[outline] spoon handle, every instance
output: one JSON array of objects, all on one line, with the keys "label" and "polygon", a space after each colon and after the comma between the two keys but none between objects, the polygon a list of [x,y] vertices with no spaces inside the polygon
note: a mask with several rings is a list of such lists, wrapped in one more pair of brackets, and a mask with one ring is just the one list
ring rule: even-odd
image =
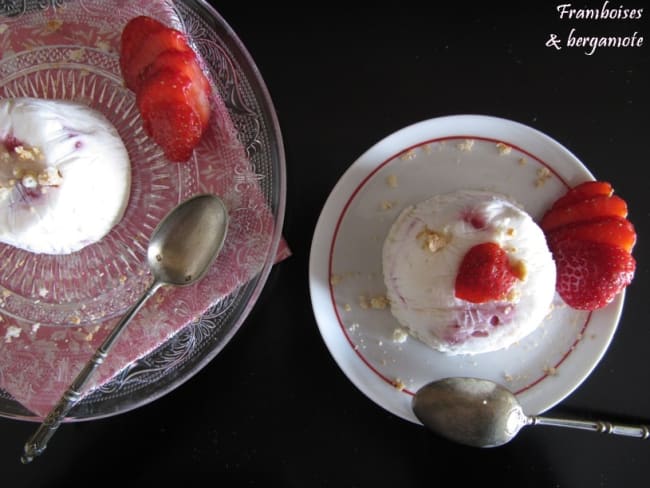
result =
[{"label": "spoon handle", "polygon": [[627,425],[617,424],[607,421],[602,421],[598,420],[594,421],[566,419],[546,417],[532,416],[528,418],[528,425],[542,425],[571,428],[592,431],[600,433],[612,434],[646,439],[650,438],[650,426],[644,425]]},{"label": "spoon handle", "polygon": [[29,438],[24,447],[24,453],[21,459],[22,463],[26,464],[45,451],[48,442],[55,433],[69,412],[80,399],[82,395],[84,387],[98,366],[103,363],[109,351],[121,333],[146,301],[152,296],[160,285],[159,281],[155,281],[142,295],[138,300],[125,314],[121,320],[117,323],[109,334],[80,372],[56,404],[48,414],[34,434]]}]

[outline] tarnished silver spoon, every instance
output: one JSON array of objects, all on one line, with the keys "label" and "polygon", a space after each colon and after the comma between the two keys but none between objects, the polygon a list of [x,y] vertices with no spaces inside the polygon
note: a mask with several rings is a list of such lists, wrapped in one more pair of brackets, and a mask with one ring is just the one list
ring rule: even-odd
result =
[{"label": "tarnished silver spoon", "polygon": [[514,438],[523,426],[534,425],[544,425],[570,428],[649,439],[650,435],[650,427],[645,425],[634,426],[614,424],[610,422],[566,419],[526,415],[515,395],[503,386],[488,380],[474,378],[454,377],[431,382],[425,385],[417,391],[412,400],[412,408],[417,418],[433,432],[458,443],[476,447],[493,447],[505,444]]},{"label": "tarnished silver spoon", "polygon": [[21,461],[26,464],[45,451],[49,441],[74,405],[81,399],[84,387],[97,367],[103,362],[120,334],[146,301],[163,285],[171,285],[182,286],[192,284],[203,277],[223,246],[228,226],[228,212],[222,200],[214,195],[204,194],[192,197],[178,205],[161,221],[152,234],[147,251],[147,261],[154,279],[149,287],[116,325],[47,416],[34,434],[26,443]]}]

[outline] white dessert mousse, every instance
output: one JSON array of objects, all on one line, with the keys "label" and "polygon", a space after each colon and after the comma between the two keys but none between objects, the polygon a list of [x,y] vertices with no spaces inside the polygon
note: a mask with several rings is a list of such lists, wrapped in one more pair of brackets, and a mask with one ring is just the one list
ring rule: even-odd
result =
[{"label": "white dessert mousse", "polygon": [[[468,190],[439,195],[404,209],[393,224],[383,245],[383,272],[392,314],[412,335],[437,351],[449,354],[479,354],[509,347],[535,330],[550,311],[555,289],[556,268],[542,231],[529,215],[518,205],[503,195],[488,192]],[[455,282],[460,265],[465,255],[472,247],[487,242],[497,243],[507,254],[509,262],[516,263],[521,275],[507,295],[497,300],[474,303],[455,297]]]},{"label": "white dessert mousse", "polygon": [[54,254],[72,253],[100,240],[122,219],[129,199],[131,182],[131,168],[127,151],[114,126],[100,113],[84,105],[67,101],[26,98],[0,99],[0,242],[35,253]]}]

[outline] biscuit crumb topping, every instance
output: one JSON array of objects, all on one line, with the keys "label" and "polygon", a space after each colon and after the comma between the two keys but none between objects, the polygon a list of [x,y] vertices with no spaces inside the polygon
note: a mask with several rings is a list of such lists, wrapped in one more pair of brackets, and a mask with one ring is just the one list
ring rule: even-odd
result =
[{"label": "biscuit crumb topping", "polygon": [[549,169],[546,167],[542,167],[537,170],[537,178],[535,182],[535,186],[538,187],[544,185],[547,180],[551,177],[551,173]]},{"label": "biscuit crumb topping", "polygon": [[467,151],[467,152],[471,151],[474,145],[475,141],[471,139],[468,139],[464,141],[458,144],[457,143],[457,148],[461,151]]},{"label": "biscuit crumb topping", "polygon": [[45,165],[43,153],[40,148],[19,144],[14,147],[7,147],[6,143],[0,145],[0,188],[12,188],[19,184],[28,189],[34,189],[40,186],[42,190],[46,187],[59,186],[63,181],[62,175],[57,168]]},{"label": "biscuit crumb topping", "polygon": [[398,180],[396,175],[392,174],[387,176],[386,181],[387,185],[391,188],[397,188],[398,186]]},{"label": "biscuit crumb topping", "polygon": [[496,144],[496,146],[498,150],[500,155],[506,155],[510,153],[512,149],[511,147],[504,143],[500,142]]},{"label": "biscuit crumb topping", "polygon": [[447,245],[449,239],[445,234],[438,232],[427,227],[426,226],[423,230],[418,233],[416,237],[422,243],[422,248],[431,252],[434,253],[443,248]]}]

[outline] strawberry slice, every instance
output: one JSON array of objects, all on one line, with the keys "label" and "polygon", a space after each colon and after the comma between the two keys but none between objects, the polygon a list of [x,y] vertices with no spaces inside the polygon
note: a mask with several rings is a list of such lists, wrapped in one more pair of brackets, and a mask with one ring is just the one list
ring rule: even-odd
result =
[{"label": "strawberry slice", "polygon": [[123,74],[126,86],[137,93],[142,82],[142,79],[145,69],[154,62],[163,53],[167,51],[173,51],[188,52],[195,56],[187,42],[185,35],[179,31],[169,28],[165,28],[150,33],[142,38],[141,43],[137,50],[128,56],[128,60],[124,62]]},{"label": "strawberry slice", "polygon": [[540,222],[540,227],[546,232],[566,224],[589,220],[601,217],[616,217],[627,218],[627,203],[621,198],[616,195],[607,196],[605,195],[600,195],[557,208],[552,208],[544,214]]},{"label": "strawberry slice", "polygon": [[551,250],[555,249],[559,242],[568,239],[585,240],[604,243],[620,247],[626,251],[631,252],[636,242],[637,236],[633,225],[629,220],[619,217],[604,217],[591,220],[569,224],[552,229],[546,235]]},{"label": "strawberry slice", "polygon": [[152,137],[157,144],[161,146],[166,157],[171,161],[182,162],[189,159],[194,148],[200,140],[204,129],[200,115],[194,110],[190,96],[193,82],[190,78],[174,70],[167,69],[160,71],[144,80],[137,94],[136,101],[143,119],[145,132]]},{"label": "strawberry slice", "polygon": [[565,195],[557,199],[552,206],[552,208],[558,208],[570,205],[579,201],[599,196],[611,196],[613,193],[613,189],[610,183],[602,181],[586,181],[568,190]]},{"label": "strawberry slice", "polygon": [[207,126],[211,113],[210,102],[210,98],[211,89],[209,81],[203,72],[193,51],[165,51],[158,56],[146,69],[143,74],[143,78],[148,78],[163,70],[173,70],[193,81],[188,91],[187,98],[189,103],[199,116],[202,126]]},{"label": "strawberry slice", "polygon": [[481,303],[505,298],[515,282],[517,277],[510,265],[506,252],[497,244],[493,242],[487,242],[473,246],[466,254],[461,262],[455,281],[455,297],[474,303]]},{"label": "strawberry slice", "polygon": [[557,275],[556,288],[558,293],[567,304],[573,308],[584,310],[597,310],[609,304],[633,279],[636,263],[631,254],[618,247],[599,242],[571,239],[567,239],[558,243],[553,253],[557,268]]},{"label": "strawberry slice", "polygon": [[149,35],[153,33],[167,28],[164,24],[148,16],[139,16],[130,20],[125,26],[122,32],[120,40],[120,56],[119,60],[121,70],[123,74],[127,71],[127,68],[131,61],[131,58],[135,56],[143,46],[143,40]]}]

